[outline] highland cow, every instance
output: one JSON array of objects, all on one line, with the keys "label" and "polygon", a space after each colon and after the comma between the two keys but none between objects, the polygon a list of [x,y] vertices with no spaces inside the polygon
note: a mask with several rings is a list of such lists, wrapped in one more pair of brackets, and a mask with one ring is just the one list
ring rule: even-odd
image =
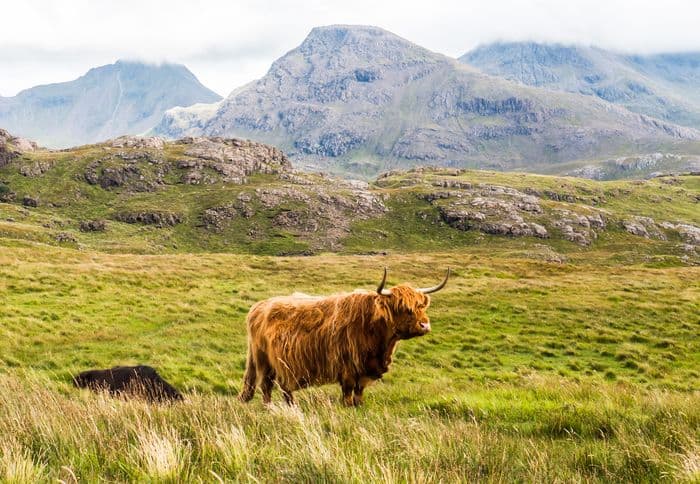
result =
[{"label": "highland cow", "polygon": [[431,328],[426,311],[430,303],[428,294],[441,290],[446,284],[450,274],[449,268],[443,281],[435,287],[415,289],[405,283],[385,290],[387,273],[385,268],[383,278],[376,291],[358,291],[324,297],[317,297],[300,294],[273,298],[256,303],[247,316],[248,344],[247,364],[240,399],[245,402],[252,400],[257,386],[261,388],[264,402],[269,404],[274,383],[279,386],[287,403],[293,404],[293,391],[307,387],[337,382],[341,386],[344,405],[355,406],[361,404],[365,387],[387,372],[398,341],[428,334]]},{"label": "highland cow", "polygon": [[119,366],[104,370],[91,370],[85,371],[74,377],[73,382],[76,387],[90,389],[94,391],[107,391],[114,396],[132,397],[141,398],[150,402],[180,401],[184,399],[179,392],[159,375],[153,367],[140,365],[142,366]]}]

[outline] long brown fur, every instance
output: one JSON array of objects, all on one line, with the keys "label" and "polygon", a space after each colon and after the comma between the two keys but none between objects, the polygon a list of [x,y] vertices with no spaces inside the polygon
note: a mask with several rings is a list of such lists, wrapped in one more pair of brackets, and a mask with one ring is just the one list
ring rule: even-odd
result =
[{"label": "long brown fur", "polygon": [[292,392],[304,387],[337,382],[341,384],[345,405],[356,405],[361,403],[364,387],[387,372],[397,341],[427,334],[430,328],[426,310],[430,302],[430,297],[405,284],[391,288],[391,295],[380,295],[375,292],[359,291],[323,297],[314,297],[301,294],[274,298],[259,302],[252,307],[247,317],[248,337],[248,357],[243,389],[240,395],[240,400],[247,401],[253,398],[257,386],[261,387],[264,402],[269,402],[275,382],[279,385],[288,404],[293,402]]}]

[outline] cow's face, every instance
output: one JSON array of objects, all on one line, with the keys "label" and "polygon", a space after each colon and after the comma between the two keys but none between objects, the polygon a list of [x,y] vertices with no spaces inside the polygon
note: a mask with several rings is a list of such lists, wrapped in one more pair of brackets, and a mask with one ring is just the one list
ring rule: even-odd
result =
[{"label": "cow's face", "polygon": [[431,330],[430,321],[426,312],[430,302],[430,294],[441,290],[447,284],[450,272],[449,268],[444,279],[440,284],[432,287],[415,289],[408,285],[404,284],[396,286],[390,289],[385,289],[387,271],[385,267],[383,278],[376,292],[379,296],[380,306],[383,306],[383,312],[394,332],[395,336],[401,339],[407,339],[427,334]]},{"label": "cow's face", "polygon": [[431,329],[430,320],[427,314],[427,309],[430,303],[430,297],[417,291],[409,286],[402,285],[392,288],[391,296],[385,296],[392,315],[394,330],[397,337],[401,339],[407,339],[428,334]]}]

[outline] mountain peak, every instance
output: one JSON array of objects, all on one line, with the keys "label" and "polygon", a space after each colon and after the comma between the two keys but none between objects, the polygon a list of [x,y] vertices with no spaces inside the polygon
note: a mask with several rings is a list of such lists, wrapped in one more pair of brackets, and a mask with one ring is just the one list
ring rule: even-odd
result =
[{"label": "mountain peak", "polygon": [[654,145],[658,142],[695,140],[700,138],[700,133],[639,115],[597,99],[527,87],[483,74],[377,27],[346,25],[332,25],[313,29],[301,44],[276,61],[264,77],[232,92],[226,100],[209,108],[170,110],[154,130],[155,134],[171,137],[194,135],[245,137],[275,144],[307,167],[369,173],[390,167],[423,164],[517,168],[544,162],[553,163],[608,155],[628,146]]},{"label": "mountain peak", "polygon": [[159,121],[166,110],[178,106],[190,106],[197,103],[209,103],[219,101],[221,97],[201,84],[184,65],[167,63],[153,63],[121,59],[114,63],[92,68],[82,76],[71,81],[38,86],[20,92],[16,97],[0,98],[0,125],[21,136],[35,139],[43,145],[51,147],[63,147],[96,142],[126,134],[138,134],[149,130]]},{"label": "mountain peak", "polygon": [[397,62],[403,62],[411,58],[443,58],[443,56],[432,52],[382,28],[364,25],[349,25],[337,24],[313,28],[299,47],[295,49],[290,53],[299,52],[306,56],[315,55],[346,57],[350,56],[373,62],[380,62],[389,60]]},{"label": "mountain peak", "polygon": [[[307,36],[306,40],[322,39],[341,43],[353,39],[372,37],[391,37],[399,39],[400,37],[380,27],[364,25],[338,24],[314,27]],[[400,39],[407,43],[411,43],[404,39]]]}]

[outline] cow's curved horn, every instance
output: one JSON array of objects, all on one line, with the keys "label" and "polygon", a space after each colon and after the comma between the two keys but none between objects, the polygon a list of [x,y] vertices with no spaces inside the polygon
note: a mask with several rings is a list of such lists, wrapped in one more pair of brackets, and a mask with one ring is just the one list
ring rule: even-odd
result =
[{"label": "cow's curved horn", "polygon": [[448,268],[444,280],[439,284],[435,286],[427,288],[419,288],[418,291],[424,294],[427,294],[436,292],[444,288],[448,281],[451,272],[450,268]]},{"label": "cow's curved horn", "polygon": [[385,266],[384,271],[383,278],[380,284],[377,289],[377,293],[380,295],[384,295],[386,296],[391,295],[391,291],[386,289],[384,289],[386,283],[387,277],[387,269]]}]

